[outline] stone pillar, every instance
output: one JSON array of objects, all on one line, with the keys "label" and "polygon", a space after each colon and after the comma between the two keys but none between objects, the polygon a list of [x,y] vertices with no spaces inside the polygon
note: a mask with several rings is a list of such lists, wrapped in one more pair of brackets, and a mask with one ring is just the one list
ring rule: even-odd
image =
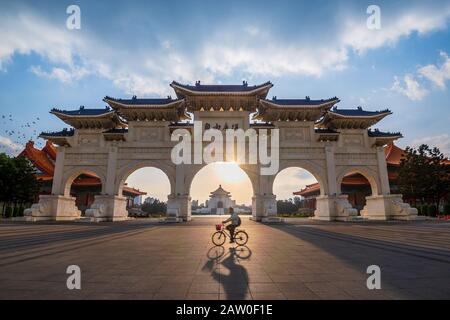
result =
[{"label": "stone pillar", "polygon": [[357,215],[357,210],[351,206],[351,205],[348,201],[348,195],[334,195],[332,196],[320,196],[316,198],[316,208],[315,212],[314,219],[318,220],[331,221],[349,221],[354,219]]},{"label": "stone pillar", "polygon": [[268,195],[256,195],[252,197],[252,220],[256,221],[267,222],[275,222],[281,219],[277,219],[277,213],[276,196],[272,194]]},{"label": "stone pillar", "polygon": [[53,177],[52,188],[52,195],[60,195],[64,194],[64,187],[66,187],[62,185],[63,176],[64,172],[65,154],[65,147],[58,147],[57,152],[57,154],[55,164],[55,168]]},{"label": "stone pillar", "polygon": [[191,221],[191,198],[188,191],[189,187],[186,181],[186,175],[187,171],[185,165],[182,164],[177,166],[176,165],[175,187],[175,194],[169,195],[167,205],[167,215],[166,222],[174,222]]},{"label": "stone pillar", "polygon": [[[104,188],[103,188],[106,195],[115,195],[116,176],[117,174],[117,157],[118,149],[116,146],[112,146],[109,151],[108,155],[107,174],[107,175]],[[122,196],[120,193],[118,196]]]},{"label": "stone pillar", "polygon": [[55,221],[64,220],[74,220],[81,217],[81,211],[76,206],[75,201],[75,197],[72,197],[68,194],[64,195],[65,187],[63,184],[63,180],[65,160],[65,147],[58,147],[52,187],[52,195],[43,195],[39,196],[39,202],[34,204],[29,208],[24,211],[24,220],[29,221],[36,221],[51,220]]},{"label": "stone pillar", "polygon": [[[327,174],[327,178],[328,190],[325,190],[325,194],[323,195],[337,195],[337,186],[336,169],[335,162],[334,147],[332,146],[326,146],[325,149],[326,160]],[[321,187],[325,189],[325,185]]]},{"label": "stone pillar", "polygon": [[85,215],[87,220],[94,222],[111,221],[122,221],[128,219],[128,212],[126,208],[127,201],[126,197],[113,195],[96,195],[93,203],[89,209],[87,209]]},{"label": "stone pillar", "polygon": [[56,221],[73,220],[77,219],[81,217],[81,212],[76,206],[74,197],[59,195],[40,195],[38,203],[34,204],[29,208],[24,211],[24,221],[36,221],[51,220]]},{"label": "stone pillar", "polygon": [[390,194],[390,188],[388,174],[386,159],[383,147],[377,147],[377,157],[378,169],[381,186],[381,190],[379,190],[379,194],[386,195]]},{"label": "stone pillar", "polygon": [[380,184],[380,188],[378,196],[375,194],[366,198],[366,204],[361,212],[361,216],[367,219],[374,220],[387,220],[391,219],[400,220],[411,220],[420,219],[417,215],[417,209],[410,207],[409,204],[403,202],[401,194],[390,194],[390,188],[386,161],[384,151],[382,147],[377,147],[377,157],[378,169]]},{"label": "stone pillar", "polygon": [[403,202],[402,195],[396,194],[392,195],[377,195],[366,197],[366,205],[361,212],[361,216],[367,219],[374,220],[387,220],[391,219],[396,220],[415,220],[423,217],[418,217],[416,208],[412,208],[409,204]]},{"label": "stone pillar", "polygon": [[166,222],[174,222],[191,221],[191,197],[188,195],[175,195],[171,194],[168,198],[167,207],[167,215]]}]

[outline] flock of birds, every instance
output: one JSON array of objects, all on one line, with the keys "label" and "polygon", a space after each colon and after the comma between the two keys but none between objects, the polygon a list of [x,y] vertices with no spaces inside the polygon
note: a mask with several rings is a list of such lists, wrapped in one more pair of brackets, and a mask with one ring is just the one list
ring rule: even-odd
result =
[{"label": "flock of birds", "polygon": [[14,118],[12,114],[3,114],[0,118],[0,136],[5,137],[0,145],[0,153],[11,153],[11,151],[14,153],[20,152],[19,147],[24,147],[26,143],[30,140],[36,141],[39,133],[40,133],[38,126],[40,118],[35,116],[32,121],[28,120],[28,122],[24,123],[20,123]]}]

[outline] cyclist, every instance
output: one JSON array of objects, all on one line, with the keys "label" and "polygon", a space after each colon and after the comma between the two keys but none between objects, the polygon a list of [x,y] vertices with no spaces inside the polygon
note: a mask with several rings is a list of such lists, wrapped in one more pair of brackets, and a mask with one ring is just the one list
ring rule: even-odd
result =
[{"label": "cyclist", "polygon": [[234,232],[236,228],[237,227],[241,225],[241,220],[239,216],[234,210],[231,206],[229,209],[230,216],[231,217],[226,220],[221,222],[224,223],[231,222],[230,224],[226,226],[226,229],[229,230],[230,234],[230,243],[233,243],[234,241]]}]

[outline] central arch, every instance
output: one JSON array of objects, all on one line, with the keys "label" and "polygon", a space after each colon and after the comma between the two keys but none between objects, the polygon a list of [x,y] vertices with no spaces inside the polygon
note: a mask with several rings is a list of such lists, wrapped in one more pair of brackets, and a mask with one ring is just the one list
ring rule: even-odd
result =
[{"label": "central arch", "polygon": [[[186,183],[187,191],[192,200],[204,201],[208,200],[209,194],[220,187],[231,193],[231,199],[236,201],[236,205],[244,204],[250,207],[255,188],[254,187],[256,183],[249,172],[249,168],[244,168],[233,162],[216,162],[209,164],[191,166],[186,176]],[[228,209],[223,200],[218,200],[218,206],[221,209]],[[194,190],[205,178],[207,180],[201,184],[202,190]]]}]

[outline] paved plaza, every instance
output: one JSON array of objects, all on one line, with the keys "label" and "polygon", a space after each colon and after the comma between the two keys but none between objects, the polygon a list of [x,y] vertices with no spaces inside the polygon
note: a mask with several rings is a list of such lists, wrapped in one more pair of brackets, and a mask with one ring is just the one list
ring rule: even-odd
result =
[{"label": "paved plaza", "polygon": [[[220,221],[220,217],[197,217],[189,223],[167,224],[147,219],[113,223],[86,224],[82,223],[0,223],[0,299],[385,299],[450,299],[450,223],[434,221],[410,222],[360,222],[356,223],[316,222],[305,219],[296,222],[272,225],[253,222],[244,217],[242,228],[250,234],[250,240],[245,248],[227,244],[223,247],[214,247],[211,242],[214,224]],[[381,267],[381,290],[368,290],[366,286],[366,267],[375,264]],[[78,265],[81,269],[81,290],[68,290],[66,268],[70,265]]]}]

